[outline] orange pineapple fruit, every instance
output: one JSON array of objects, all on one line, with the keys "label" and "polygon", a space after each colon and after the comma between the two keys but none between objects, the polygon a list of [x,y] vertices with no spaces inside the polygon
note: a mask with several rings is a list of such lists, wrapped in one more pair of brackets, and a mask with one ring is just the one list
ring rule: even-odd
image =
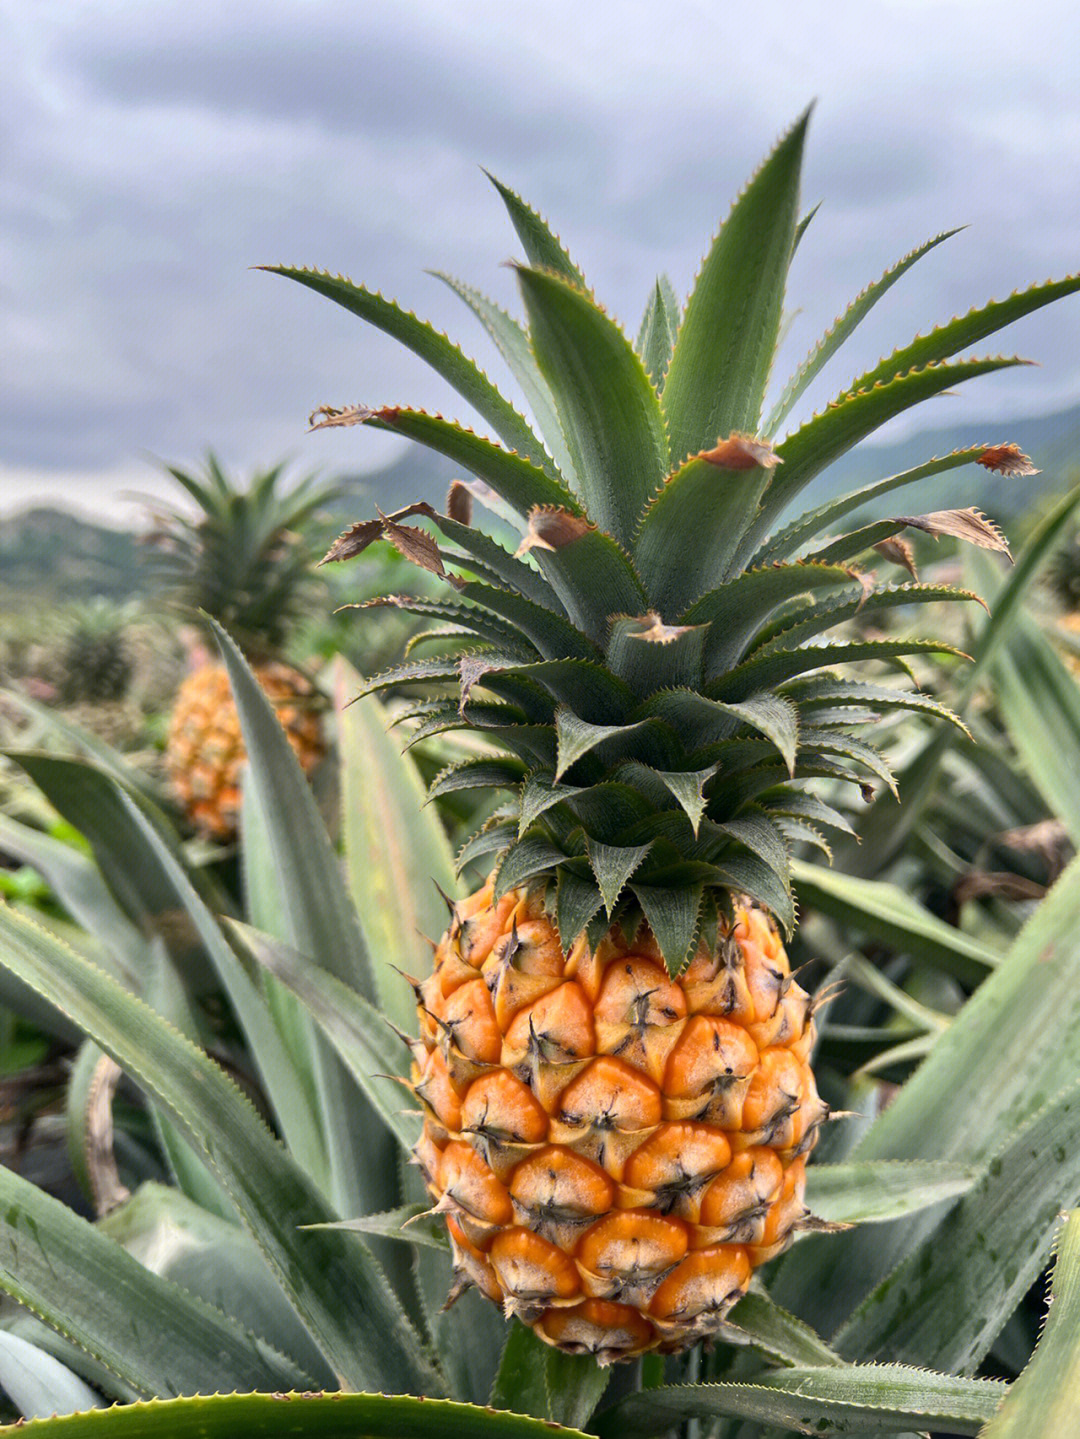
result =
[{"label": "orange pineapple fruit", "polygon": [[[242,769],[246,759],[239,719],[226,669],[222,664],[204,664],[188,675],[180,686],[172,709],[166,743],[166,766],[173,791],[196,830],[215,841],[228,842],[235,838],[239,820]],[[305,773],[310,775],[326,753],[320,698],[309,678],[285,662],[273,661],[255,666],[254,676],[273,704],[278,719]]]},{"label": "orange pineapple fruit", "polygon": [[643,923],[632,938],[616,927],[593,947],[583,934],[566,954],[539,890],[514,889],[495,902],[491,882],[454,908],[453,922],[436,949],[433,974],[418,987],[421,1037],[412,1078],[425,1115],[418,1157],[427,1185],[447,1219],[457,1274],[561,1347],[611,1361],[656,1348],[677,1350],[714,1331],[757,1267],[783,1250],[804,1216],[805,1160],[827,1111],[816,1090],[809,1060],[814,1034],[810,998],[793,978],[776,926],[760,907],[741,907],[716,945],[702,945],[678,977],[670,977],[654,937]]},{"label": "orange pineapple fruit", "polygon": [[[832,460],[915,403],[1017,361],[952,357],[1001,326],[1080,286],[1076,279],[1034,287],[915,337],[783,435],[785,421],[844,338],[905,270],[947,237],[931,239],[865,289],[766,408],[789,264],[805,228],[797,195],[806,117],[785,135],[734,203],[682,305],[667,279],[658,279],[635,340],[598,304],[560,239],[516,193],[495,181],[528,259],[516,267],[527,319],[523,326],[469,286],[448,280],[498,343],[535,415],[535,431],[456,345],[408,311],[340,275],[276,268],[409,344],[470,401],[483,433],[407,406],[319,408],[315,427],[373,424],[433,448],[476,478],[453,486],[445,515],[423,501],[354,525],[326,557],[344,561],[381,538],[446,585],[444,594],[377,599],[433,620],[403,663],[366,681],[363,692],[403,690],[411,743],[454,729],[473,732],[470,754],[435,777],[432,798],[476,787],[502,796],[459,854],[460,866],[491,870],[486,884],[457,904],[418,993],[413,1079],[424,1122],[415,1157],[450,1237],[458,1288],[471,1284],[554,1346],[611,1361],[653,1350],[677,1350],[716,1334],[750,1278],[806,1225],[805,1166],[826,1113],[811,1072],[814,1004],[792,974],[780,934],[795,928],[789,846],[826,846],[822,827],[852,830],[842,795],[893,776],[859,730],[896,707],[955,721],[935,699],[895,683],[898,658],[951,647],[902,634],[871,640],[846,624],[864,611],[978,597],[937,583],[880,582],[868,562],[911,563],[903,531],[922,531],[1004,550],[1004,537],[975,510],[942,510],[843,528],[838,522],[869,499],[968,463],[1019,476],[1033,471],[1015,444],[973,445],[799,514],[794,502]],[[472,499],[517,528],[511,542],[472,523]]]},{"label": "orange pineapple fruit", "polygon": [[[311,556],[301,536],[302,526],[337,489],[305,479],[285,493],[277,491],[284,472],[282,465],[256,475],[247,486],[236,485],[211,454],[201,476],[171,467],[169,472],[195,503],[195,517],[178,508],[159,513],[151,541],[160,581],[186,609],[216,619],[243,647],[305,773],[311,773],[327,751],[321,715],[324,704],[311,680],[282,657],[311,567]],[[246,758],[237,711],[224,665],[202,661],[184,680],[177,694],[166,738],[165,765],[174,793],[193,827],[203,836],[225,844],[235,840],[239,820],[241,772]]]}]

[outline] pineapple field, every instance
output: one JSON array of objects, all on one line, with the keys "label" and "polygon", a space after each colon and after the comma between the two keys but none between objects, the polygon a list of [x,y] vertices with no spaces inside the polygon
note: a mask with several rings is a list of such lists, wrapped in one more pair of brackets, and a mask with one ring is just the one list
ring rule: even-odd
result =
[{"label": "pineapple field", "polygon": [[[540,211],[491,176],[518,243],[519,320],[464,281],[441,274],[500,352],[528,418],[448,336],[375,290],[320,269],[266,267],[345,309],[425,361],[477,416],[476,428],[419,407],[318,402],[309,427],[404,436],[453,475],[448,495],[353,513],[350,487],[269,468],[241,481],[217,461],[168,471],[177,489],[136,548],[155,602],[138,611],[114,598],[57,611],[52,637],[5,631],[0,784],[0,1437],[394,1439],[767,1439],[826,1434],[1068,1439],[1080,1431],[1080,482],[1064,462],[1046,466],[1028,432],[971,435],[885,474],[863,441],[925,401],[1027,361],[971,348],[1080,288],[1076,276],[1016,290],[907,340],[799,423],[800,402],[878,301],[949,234],[911,251],[858,294],[788,379],[776,374],[792,256],[815,236],[800,190],[807,115],[768,154],[713,235],[687,296],[659,277],[632,332],[614,320]],[[961,495],[1008,496],[1004,525]]]}]

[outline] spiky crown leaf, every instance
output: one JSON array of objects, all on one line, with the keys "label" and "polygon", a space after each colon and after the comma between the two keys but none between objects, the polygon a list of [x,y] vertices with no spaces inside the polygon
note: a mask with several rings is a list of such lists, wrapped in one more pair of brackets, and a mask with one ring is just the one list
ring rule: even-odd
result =
[{"label": "spiky crown leaf", "polygon": [[411,740],[469,727],[507,756],[468,758],[435,778],[432,795],[479,786],[509,791],[513,799],[463,849],[461,860],[495,857],[497,894],[517,885],[546,882],[563,941],[645,915],[674,973],[740,893],[766,905],[789,929],[795,920],[786,845],[831,824],[848,828],[842,814],[802,789],[807,780],[894,783],[880,755],[851,731],[887,705],[956,719],[926,696],[837,676],[835,667],[951,648],[936,640],[851,637],[835,629],[863,610],[977,596],[941,585],[883,584],[852,566],[869,550],[908,564],[905,528],[955,535],[1003,551],[1002,535],[975,510],[897,517],[836,537],[833,524],[869,498],[970,461],[1005,474],[1033,471],[1015,445],[973,446],[846,496],[775,528],[804,487],[839,455],[907,408],[968,378],[1023,362],[1012,358],[954,359],[959,349],[1079,286],[1078,278],[1034,288],[955,319],[893,353],[775,446],[769,436],[800,391],[901,273],[945,237],[922,246],[867,289],[813,350],[763,426],[762,407],[779,335],[788,262],[806,226],[797,216],[805,115],[779,143],[742,193],[715,238],[682,311],[667,280],[656,282],[635,345],[594,299],[560,241],[518,196],[495,181],[531,263],[517,267],[528,322],[524,327],[468,286],[449,281],[493,336],[535,414],[538,436],[455,344],[408,312],[340,277],[274,266],[396,336],[450,381],[492,427],[501,445],[442,417],[404,408],[320,408],[314,427],[370,424],[405,435],[445,455],[475,476],[467,491],[522,532],[516,552],[473,526],[460,484],[445,516],[424,503],[353,526],[326,557],[344,560],[381,537],[448,584],[447,600],[382,600],[448,622],[431,633],[438,650],[369,679],[364,692],[437,684],[443,692],[406,710],[418,723]]},{"label": "spiky crown leaf", "polygon": [[195,615],[201,612],[219,621],[254,658],[278,655],[300,610],[302,586],[311,573],[313,556],[305,531],[317,511],[340,493],[340,486],[308,476],[281,491],[286,467],[282,464],[257,473],[244,485],[228,475],[214,455],[208,454],[201,475],[169,466],[167,471],[195,502],[196,514],[154,501],[154,528],[148,539],[161,586]]}]

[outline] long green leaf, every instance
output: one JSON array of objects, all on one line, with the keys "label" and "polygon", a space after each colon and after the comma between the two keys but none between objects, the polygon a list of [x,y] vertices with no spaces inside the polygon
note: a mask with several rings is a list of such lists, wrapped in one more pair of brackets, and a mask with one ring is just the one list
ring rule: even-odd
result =
[{"label": "long green leaf", "polygon": [[445,456],[483,481],[523,519],[536,505],[556,505],[578,514],[581,508],[570,490],[548,470],[542,469],[514,451],[507,449],[455,422],[417,410],[389,407],[375,412],[360,410],[327,423],[368,423],[403,435]]},{"label": "long green leaf", "polygon": [[562,478],[573,489],[576,483],[576,473],[557,414],[552,395],[530,348],[526,332],[512,316],[474,288],[442,272],[432,271],[433,275],[444,282],[470,307],[500,351],[514,377],[520,385],[540,432]]},{"label": "long green leaf", "polygon": [[382,1123],[408,1154],[419,1136],[420,1124],[414,1115],[401,1112],[408,1093],[394,1081],[394,1076],[403,1077],[409,1069],[402,1043],[393,1034],[379,1010],[349,986],[289,946],[245,926],[235,926],[257,959],[301,1001],[327,1036]]},{"label": "long green leaf", "polygon": [[1023,763],[1051,812],[1063,821],[1075,847],[1080,847],[1080,688],[1055,649],[1034,621],[1024,615],[995,662],[996,695],[1007,731]]},{"label": "long green leaf", "polygon": [[1060,280],[1036,284],[1001,301],[993,301],[935,328],[884,358],[872,369],[854,380],[845,395],[872,387],[914,367],[920,367],[942,361],[1032,312],[1080,289],[1080,274]]},{"label": "long green leaf", "polygon": [[[1074,861],[1036,910],[995,970],[988,976],[851,1155],[852,1160],[944,1160],[980,1165],[1054,1094],[1075,1079],[1080,1033],[1080,993],[1074,979],[1080,956],[1080,861]],[[888,1274],[904,1256],[935,1231],[941,1212],[929,1209],[890,1226],[823,1238],[811,1235],[783,1264],[773,1290],[779,1300],[829,1334],[846,1316],[848,1308]]]},{"label": "long green leaf", "polygon": [[987,945],[940,920],[899,887],[883,882],[862,879],[793,859],[792,876],[803,907],[816,909],[848,928],[864,932],[903,953],[926,960],[968,982],[978,983],[999,963],[1000,955]]},{"label": "long green leaf", "polygon": [[601,1439],[646,1439],[666,1433],[674,1424],[693,1418],[712,1420],[727,1416],[747,1419],[808,1435],[836,1433],[883,1434],[930,1428],[947,1430],[950,1434],[973,1435],[996,1412],[1008,1390],[1000,1381],[965,1379],[892,1365],[842,1367],[790,1369],[756,1375],[746,1382],[661,1387],[631,1396],[601,1415],[596,1430]]},{"label": "long green leaf", "polygon": [[1080,1210],[1070,1211],[1059,1239],[1045,1326],[1031,1363],[1012,1387],[1003,1406],[980,1434],[980,1439],[1029,1439],[1033,1436],[1066,1436],[1080,1432]]},{"label": "long green leaf", "polygon": [[72,918],[100,943],[103,966],[137,992],[148,962],[146,939],[122,911],[92,859],[71,845],[4,814],[0,814],[0,851],[33,867],[43,876]]},{"label": "long green leaf", "polygon": [[79,1410],[84,1411],[102,1407],[102,1398],[80,1378],[53,1356],[20,1336],[0,1329],[0,1390],[7,1395],[20,1413],[28,1419]]},{"label": "long green leaf", "polygon": [[361,678],[341,659],[337,659],[334,678],[341,758],[342,827],[347,880],[371,959],[379,1008],[405,1030],[415,1023],[415,999],[395,968],[420,977],[430,970],[430,949],[424,937],[436,938],[446,924],[446,911],[438,890],[453,897],[457,891],[452,852],[445,833],[432,809],[425,809],[425,791],[412,761],[387,734],[388,715],[372,697],[350,704]]},{"label": "long green leaf", "polygon": [[72,1210],[5,1167],[0,1169],[0,1288],[107,1367],[126,1388],[144,1397],[213,1392],[240,1387],[271,1389],[303,1380],[303,1371],[219,1311],[147,1269]]},{"label": "long green leaf", "polygon": [[752,1289],[734,1305],[725,1323],[738,1331],[738,1338],[744,1342],[748,1339],[755,1347],[789,1367],[841,1366],[843,1362],[811,1328],[776,1304],[762,1291]]},{"label": "long green leaf", "polygon": [[840,1353],[852,1360],[891,1359],[969,1373],[981,1362],[1006,1320],[1046,1264],[1051,1252],[1059,1212],[1080,1202],[1080,1085],[1075,1084],[1003,1145],[990,1159],[984,1177],[854,1312],[835,1339]]},{"label": "long green leaf", "polygon": [[756,431],[780,324],[786,275],[792,252],[798,213],[799,174],[809,111],[778,144],[738,198],[715,239],[687,303],[664,386],[663,401],[671,439],[671,461],[676,464],[736,431]]},{"label": "long green leaf", "polygon": [[811,1164],[807,1172],[806,1202],[815,1216],[832,1222],[862,1224],[890,1221],[965,1194],[972,1188],[980,1172],[978,1166],[942,1161],[853,1161],[839,1164]]},{"label": "long green leaf", "polygon": [[250,1330],[296,1363],[317,1387],[336,1388],[334,1374],[280,1288],[252,1236],[237,1223],[234,1214],[226,1220],[201,1207],[176,1188],[146,1181],[124,1202],[97,1222],[97,1228],[149,1269],[226,1314],[241,1330]]},{"label": "long green leaf", "polygon": [[330,299],[391,336],[420,356],[458,392],[492,427],[508,448],[518,452],[540,468],[555,471],[550,458],[525,420],[501,394],[480,368],[443,334],[394,302],[343,277],[301,267],[264,266],[259,268],[295,281]]},{"label": "long green leaf", "polygon": [[829,501],[806,512],[769,538],[751,561],[752,566],[760,566],[787,559],[805,544],[827,534],[836,521],[887,493],[977,460],[988,449],[984,444],[961,449],[898,473]]},{"label": "long green leaf", "polygon": [[669,468],[667,439],[660,404],[639,357],[617,324],[583,291],[548,271],[519,268],[518,278],[528,312],[530,342],[539,366],[551,390],[574,463],[582,499],[590,517],[625,548],[630,546],[638,514]]},{"label": "long green leaf", "polygon": [[322,1144],[317,1116],[265,1001],[220,926],[192,885],[182,866],[133,801],[120,794],[134,826],[143,836],[148,854],[152,855],[173,887],[187,917],[204,948],[233,1007],[285,1141],[299,1164],[321,1183],[326,1183],[327,1157]]},{"label": "long green leaf", "polygon": [[764,434],[772,436],[803,393],[832,356],[847,339],[866,315],[900,277],[928,252],[959,231],[955,229],[940,234],[910,252],[858,295],[816,344],[788,382],[762,428]]},{"label": "long green leaf", "polygon": [[298,1227],[338,1218],[306,1175],[277,1143],[247,1101],[221,1070],[203,1053],[112,980],[27,921],[0,912],[0,960],[76,1022],[164,1109],[221,1183],[292,1304],[346,1387],[377,1383],[389,1389],[408,1387],[431,1393],[442,1386],[376,1263],[355,1241],[329,1232],[300,1233]]},{"label": "long green leaf", "polygon": [[377,1394],[280,1393],[271,1394],[227,1395],[126,1406],[110,1410],[35,1421],[20,1427],[0,1426],[0,1439],[365,1439],[530,1439],[551,1439],[554,1434],[568,1439],[588,1439],[578,1430],[559,1428],[543,1421],[452,1401]]},{"label": "long green leaf", "polygon": [[[179,839],[159,811],[96,765],[80,759],[41,753],[17,752],[12,755],[60,814],[88,840],[105,882],[128,919],[148,942],[154,940],[167,956],[178,979],[182,977],[188,984],[208,972],[207,959],[197,935],[188,926],[176,924],[176,914],[185,908],[170,877],[163,871],[158,856],[147,846],[146,835],[152,829],[162,842],[158,848],[179,856]],[[146,969],[139,977],[139,988],[143,993],[152,980],[152,972]],[[104,937],[120,938],[115,926],[106,919]],[[80,923],[93,922],[93,911],[80,910]]]},{"label": "long green leaf", "polygon": [[612,1374],[597,1364],[591,1355],[571,1355],[562,1353],[545,1344],[526,1326],[515,1322],[505,1346],[492,1393],[492,1404],[497,1409],[526,1414],[561,1425],[585,1427],[606,1389]]},{"label": "long green leaf", "polygon": [[[317,962],[373,1003],[376,996],[371,960],[334,850],[310,788],[268,700],[236,645],[220,627],[213,625],[234,693],[247,756],[243,834],[246,842],[257,817],[278,898],[278,927],[275,936]],[[313,1052],[328,1159],[331,1202],[345,1214],[389,1207],[398,1199],[391,1167],[393,1148],[376,1127],[367,1134],[365,1102],[333,1053],[319,1044]]]},{"label": "long green leaf", "polygon": [[900,373],[870,388],[844,395],[803,424],[776,449],[782,461],[762,502],[760,513],[736,559],[742,561],[754,553],[781,515],[817,474],[861,440],[898,415],[925,400],[970,379],[1027,362],[1015,357],[993,357],[934,364]]},{"label": "long green leaf", "polygon": [[545,220],[515,192],[496,178],[491,172],[484,170],[486,175],[498,192],[503,201],[530,263],[539,269],[549,270],[583,289],[587,288],[583,275],[570,257],[565,247]]}]

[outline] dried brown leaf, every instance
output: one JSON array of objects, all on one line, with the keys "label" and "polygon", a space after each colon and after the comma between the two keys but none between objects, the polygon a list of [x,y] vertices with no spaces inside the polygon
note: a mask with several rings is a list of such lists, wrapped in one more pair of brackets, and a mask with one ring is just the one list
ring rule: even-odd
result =
[{"label": "dried brown leaf", "polygon": [[428,502],[415,502],[388,516],[380,515],[375,519],[358,522],[342,533],[319,563],[343,561],[358,555],[373,542],[384,537],[387,522],[395,523],[415,515],[422,515],[428,518],[435,518],[436,512]]},{"label": "dried brown leaf", "polygon": [[720,440],[712,450],[702,452],[698,457],[720,468],[737,471],[758,468],[772,470],[783,461],[770,442],[744,433],[734,433],[725,439]]},{"label": "dried brown leaf", "polygon": [[640,631],[629,636],[631,638],[662,644],[667,644],[692,631],[697,626],[682,626],[665,624],[658,612],[650,611],[645,616],[635,617],[635,622],[644,627]]},{"label": "dried brown leaf", "polygon": [[899,536],[893,536],[874,545],[874,549],[890,562],[901,566],[907,570],[916,581],[919,579],[913,556],[913,548],[908,541]]},{"label": "dried brown leaf", "polygon": [[357,522],[339,536],[319,563],[323,564],[347,560],[361,553],[373,542],[383,536],[383,522],[380,518]]},{"label": "dried brown leaf", "polygon": [[323,405],[316,408],[309,416],[309,429],[314,430],[335,427],[348,427],[369,422],[372,418],[383,417],[393,411],[376,410],[364,405],[337,407]]},{"label": "dried brown leaf", "polygon": [[973,544],[984,549],[1009,554],[1008,543],[999,528],[975,508],[958,510],[946,510],[918,516],[898,517],[897,524],[919,529],[935,537],[951,536]]},{"label": "dried brown leaf", "polygon": [[458,523],[469,526],[472,520],[472,496],[467,486],[459,480],[455,480],[450,484],[447,500],[447,516]]},{"label": "dried brown leaf", "polygon": [[978,898],[993,897],[1015,902],[1040,899],[1046,894],[1046,887],[1024,876],[1006,871],[997,872],[976,870],[967,872],[953,885],[952,898],[957,906]]},{"label": "dried brown leaf", "polygon": [[419,567],[441,578],[448,578],[436,541],[429,533],[417,527],[398,524],[393,520],[383,517],[384,537],[392,543],[402,556]]},{"label": "dried brown leaf", "polygon": [[527,531],[516,552],[518,557],[535,548],[555,552],[597,527],[591,522],[558,506],[538,506],[529,511]]},{"label": "dried brown leaf", "polygon": [[1031,460],[1016,444],[1010,443],[988,447],[975,462],[993,472],[1012,477],[1034,475],[1040,473]]},{"label": "dried brown leaf", "polygon": [[459,662],[460,684],[459,711],[463,713],[473,687],[482,681],[485,675],[494,671],[505,668],[505,664],[500,664],[480,655],[464,656]]}]

